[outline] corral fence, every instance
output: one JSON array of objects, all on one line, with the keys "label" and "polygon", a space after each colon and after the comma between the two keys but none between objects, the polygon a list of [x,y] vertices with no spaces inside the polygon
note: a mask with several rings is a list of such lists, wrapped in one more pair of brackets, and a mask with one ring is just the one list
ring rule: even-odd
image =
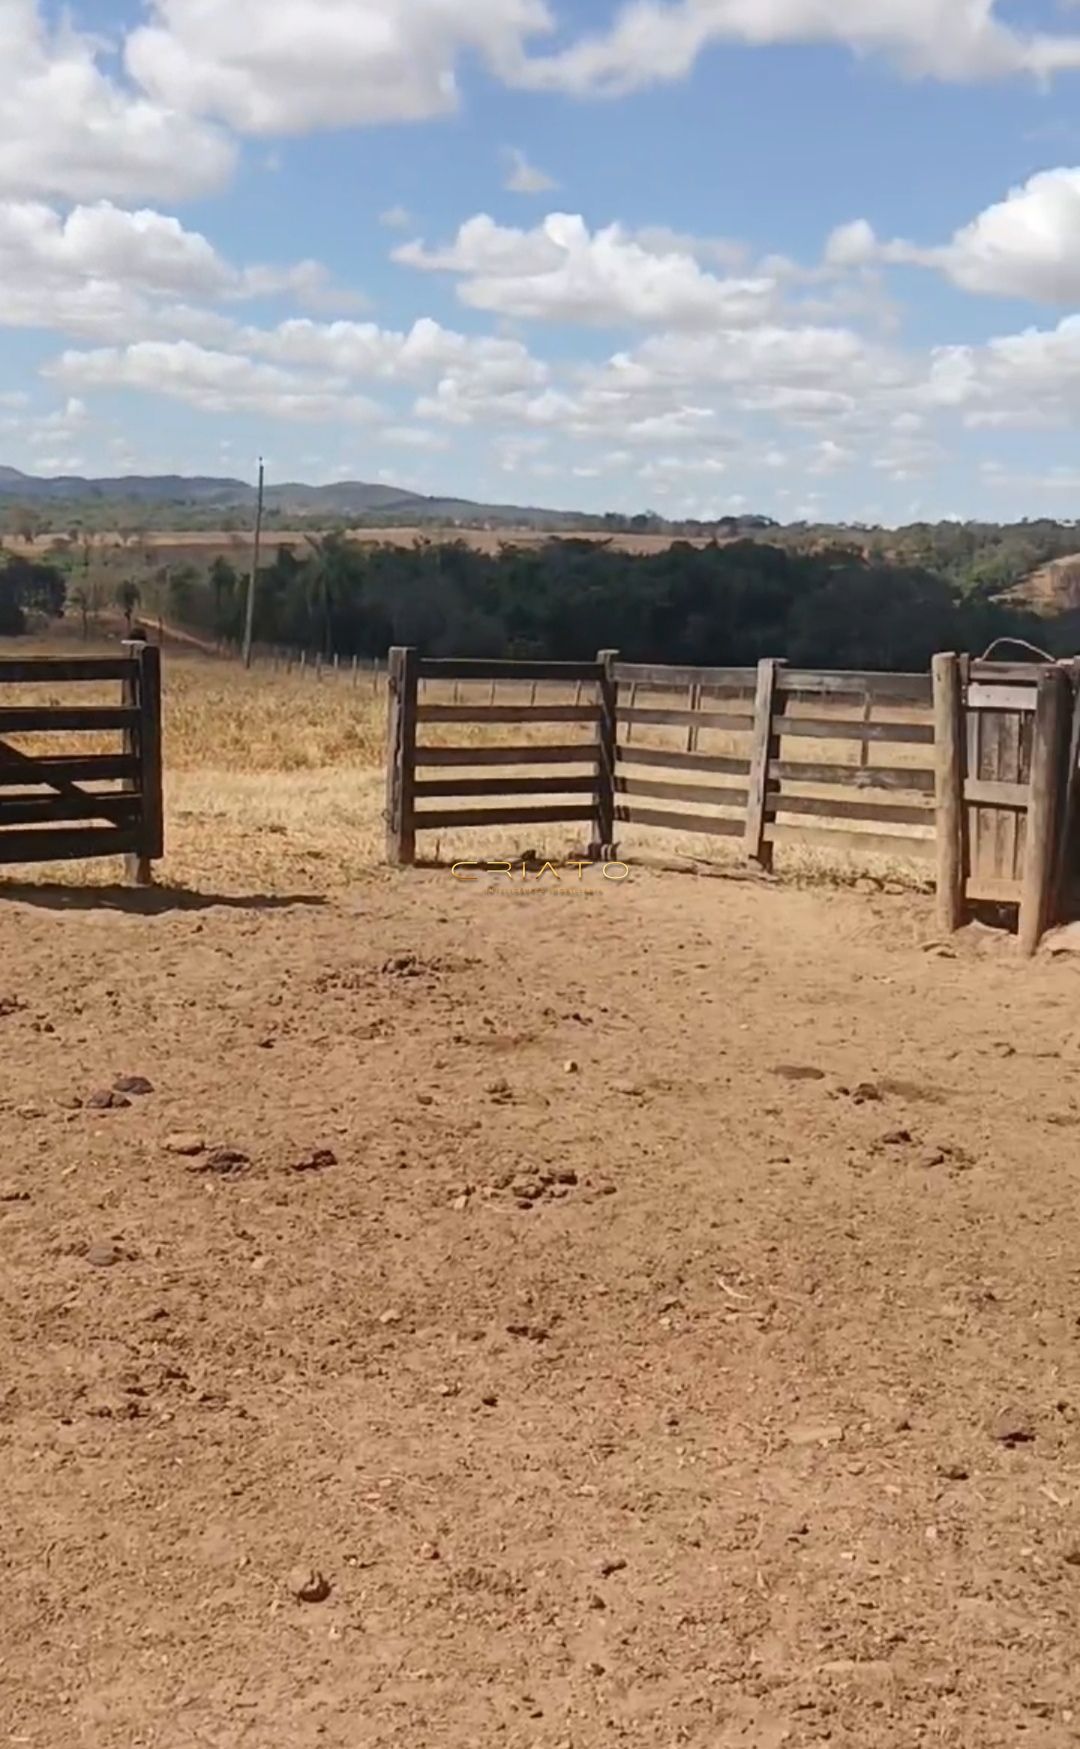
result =
[{"label": "corral fence", "polygon": [[[0,659],[0,865],[125,856],[129,876],[140,884],[150,883],[153,862],[164,854],[160,651],[146,643],[131,643],[119,657]],[[115,702],[85,702],[87,687],[101,688],[105,682],[116,686]]]},{"label": "corral fence", "polygon": [[622,663],[612,650],[584,663],[423,659],[413,647],[390,652],[386,852],[392,864],[415,864],[419,835],[475,828],[569,824],[590,828],[589,855],[608,860],[618,853],[620,828],[731,840],[749,862],[768,870],[777,844],[810,845],[852,856],[883,855],[936,872],[940,922],[952,931],[978,902],[1019,906],[1021,949],[1032,954],[1047,925],[1062,913],[1076,859],[1076,775],[1080,758],[1080,664],[977,662],[947,654],[935,658],[931,675],[800,670],[772,658],[748,669]]}]

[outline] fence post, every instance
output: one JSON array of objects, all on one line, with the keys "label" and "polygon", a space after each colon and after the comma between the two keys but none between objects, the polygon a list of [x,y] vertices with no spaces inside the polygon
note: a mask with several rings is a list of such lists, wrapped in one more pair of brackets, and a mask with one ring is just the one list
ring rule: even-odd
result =
[{"label": "fence post", "polygon": [[162,761],[160,649],[138,640],[124,643],[134,663],[131,675],[123,681],[124,703],[138,711],[137,722],[123,733],[125,753],[137,762],[137,776],[124,782],[124,787],[140,795],[138,849],[126,857],[127,877],[139,886],[150,886],[153,879],[152,863],[163,855],[164,843]]},{"label": "fence post", "polygon": [[1055,667],[1042,674],[1039,682],[1030,786],[1030,794],[1019,925],[1019,946],[1022,956],[1033,957],[1049,921],[1054,882],[1062,787],[1062,769],[1066,715],[1067,681],[1063,669]]},{"label": "fence post", "polygon": [[390,652],[388,676],[388,746],[387,769],[386,844],[387,861],[396,866],[414,865],[416,832],[414,800],[418,691],[418,653],[415,647],[394,647]]},{"label": "fence post", "polygon": [[773,864],[773,845],[766,840],[769,787],[769,772],[774,734],[775,702],[778,670],[784,665],[782,659],[766,658],[759,662],[754,714],[744,847],[746,856],[766,872],[771,872]]},{"label": "fence post", "polygon": [[942,653],[933,657],[932,668],[934,711],[936,795],[937,921],[943,931],[954,932],[962,926],[965,912],[966,880],[964,778],[965,769],[963,707],[959,659],[955,653]]},{"label": "fence post", "polygon": [[605,649],[597,655],[600,715],[597,732],[597,778],[595,828],[596,839],[590,853],[598,860],[610,860],[615,848],[615,807],[617,740],[617,684],[613,671],[619,652]]}]

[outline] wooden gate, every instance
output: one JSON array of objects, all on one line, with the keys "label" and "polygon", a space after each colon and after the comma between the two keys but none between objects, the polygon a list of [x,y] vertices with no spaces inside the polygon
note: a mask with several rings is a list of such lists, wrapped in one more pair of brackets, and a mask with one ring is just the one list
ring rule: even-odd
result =
[{"label": "wooden gate", "polygon": [[[163,855],[160,654],[156,647],[134,642],[118,657],[0,659],[0,864],[31,863],[124,855],[130,876],[143,885],[151,880],[151,862]],[[115,704],[41,702],[40,689],[118,681],[121,695]],[[57,749],[59,735],[114,737],[115,751],[87,750],[85,741]],[[36,692],[17,703],[17,687],[33,687]],[[13,738],[30,739],[30,746],[17,746]]]},{"label": "wooden gate", "polygon": [[1048,924],[1059,919],[1065,894],[1078,747],[1075,728],[1078,666],[1072,663],[1008,663],[943,655],[934,659],[938,792],[939,907],[942,924],[951,929],[959,927],[970,902],[1018,905],[1020,950],[1033,954]]}]

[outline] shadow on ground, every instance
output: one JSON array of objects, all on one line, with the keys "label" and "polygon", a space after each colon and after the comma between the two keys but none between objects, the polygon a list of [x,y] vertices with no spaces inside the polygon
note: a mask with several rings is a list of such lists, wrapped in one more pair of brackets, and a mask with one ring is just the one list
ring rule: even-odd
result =
[{"label": "shadow on ground", "polygon": [[50,884],[0,883],[0,901],[10,901],[52,910],[82,912],[103,910],[134,915],[156,916],[181,912],[196,912],[218,908],[254,912],[323,907],[329,902],[321,895],[216,894],[177,887],[134,888],[122,886],[87,887]]}]

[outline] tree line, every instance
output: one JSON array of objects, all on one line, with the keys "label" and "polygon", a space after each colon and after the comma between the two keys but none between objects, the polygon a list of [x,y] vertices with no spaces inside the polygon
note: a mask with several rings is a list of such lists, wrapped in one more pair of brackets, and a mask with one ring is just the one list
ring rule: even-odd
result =
[{"label": "tree line", "polygon": [[[1077,634],[1076,614],[1049,621],[982,588],[966,587],[939,569],[875,558],[848,546],[824,546],[805,552],[755,539],[696,546],[681,541],[660,552],[638,556],[603,541],[562,539],[483,552],[461,542],[377,546],[332,535],[308,539],[302,550],[282,546],[258,572],[254,625],[256,642],[346,658],[383,658],[391,644],[415,645],[426,655],[580,660],[617,645],[626,660],[743,666],[772,654],[804,666],[919,670],[942,648],[979,653],[998,637],[1018,637],[1063,651]],[[207,567],[185,564],[124,577],[113,588],[127,619],[141,611],[215,640],[239,641],[243,635],[247,579],[225,555]],[[87,614],[87,597],[78,566],[10,557],[0,570],[0,631],[22,629],[35,614]]]}]

